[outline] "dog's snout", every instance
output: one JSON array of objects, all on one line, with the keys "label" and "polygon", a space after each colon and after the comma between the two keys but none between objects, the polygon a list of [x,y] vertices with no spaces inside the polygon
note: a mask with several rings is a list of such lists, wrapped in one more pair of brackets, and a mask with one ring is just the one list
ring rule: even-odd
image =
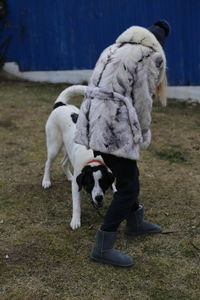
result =
[{"label": "dog's snout", "polygon": [[99,203],[103,201],[103,196],[101,195],[99,195],[95,197],[95,200]]}]

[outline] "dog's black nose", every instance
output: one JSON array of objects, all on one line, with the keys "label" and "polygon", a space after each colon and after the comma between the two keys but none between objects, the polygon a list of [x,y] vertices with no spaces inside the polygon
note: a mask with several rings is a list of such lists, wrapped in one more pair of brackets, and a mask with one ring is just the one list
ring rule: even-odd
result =
[{"label": "dog's black nose", "polygon": [[99,203],[103,201],[103,196],[101,195],[99,195],[95,197],[95,200]]}]

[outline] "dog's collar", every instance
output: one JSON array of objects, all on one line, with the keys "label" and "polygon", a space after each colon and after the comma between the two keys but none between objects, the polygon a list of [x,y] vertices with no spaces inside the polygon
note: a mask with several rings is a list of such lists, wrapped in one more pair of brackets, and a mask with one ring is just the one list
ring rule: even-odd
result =
[{"label": "dog's collar", "polygon": [[101,165],[106,165],[102,162],[104,161],[94,159],[89,161],[85,164],[87,165],[95,162],[100,164]]}]

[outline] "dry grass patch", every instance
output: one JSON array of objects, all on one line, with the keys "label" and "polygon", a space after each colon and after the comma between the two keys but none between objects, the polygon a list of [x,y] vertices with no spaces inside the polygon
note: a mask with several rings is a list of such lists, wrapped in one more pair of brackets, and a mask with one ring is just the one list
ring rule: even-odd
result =
[{"label": "dry grass patch", "polygon": [[[170,233],[132,238],[124,237],[124,224],[120,227],[117,247],[135,257],[135,266],[129,269],[121,269],[95,263],[88,258],[93,243],[96,230],[102,222],[101,218],[90,204],[87,195],[83,194],[82,209],[82,227],[74,233],[69,226],[71,215],[71,188],[59,164],[59,159],[55,162],[52,174],[53,187],[48,190],[43,190],[41,184],[46,153],[44,127],[56,96],[67,86],[63,84],[57,85],[23,82],[1,81],[0,86],[0,140],[1,144],[0,161],[0,229],[1,233],[0,254],[0,298],[6,300],[58,299],[83,300],[96,299],[105,300],[132,299],[137,300],[200,299],[199,282],[200,267],[199,263],[200,247],[199,233],[200,157],[200,107],[182,104],[171,101],[166,109],[154,104],[152,129],[153,133],[153,142],[148,151],[143,152],[142,159],[139,164],[141,181],[141,202],[145,204],[147,218],[163,226],[165,231]],[[112,196],[109,192],[102,214],[104,214]],[[80,104],[80,99],[75,99],[75,104]]]}]

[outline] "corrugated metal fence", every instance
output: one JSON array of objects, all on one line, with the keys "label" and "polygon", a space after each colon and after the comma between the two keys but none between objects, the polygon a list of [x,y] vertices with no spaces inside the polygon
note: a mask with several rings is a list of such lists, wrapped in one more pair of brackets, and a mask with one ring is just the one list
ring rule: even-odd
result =
[{"label": "corrugated metal fence", "polygon": [[92,69],[99,55],[104,48],[115,41],[116,37],[129,26],[138,25],[147,27],[157,20],[162,19],[168,20],[172,27],[172,31],[171,35],[166,43],[166,54],[168,62],[168,76],[170,85],[200,85],[200,20],[199,16],[200,10],[200,0],[81,0],[20,0],[16,1],[10,0],[5,0],[7,3],[7,14],[5,17],[1,16],[0,37],[0,55],[4,56],[7,62],[14,61],[18,63],[21,71]]}]

